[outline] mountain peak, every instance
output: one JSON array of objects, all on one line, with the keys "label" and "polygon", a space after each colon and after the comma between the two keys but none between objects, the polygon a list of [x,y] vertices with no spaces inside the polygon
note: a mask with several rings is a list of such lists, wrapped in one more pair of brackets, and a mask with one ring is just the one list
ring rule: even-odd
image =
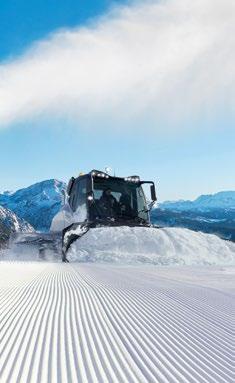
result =
[{"label": "mountain peak", "polygon": [[0,204],[16,213],[20,217],[24,219],[32,225],[35,229],[45,231],[49,229],[53,216],[57,213],[60,208],[62,201],[62,192],[66,187],[65,183],[56,179],[51,179],[38,182],[28,187],[20,189],[11,194],[0,194]]}]

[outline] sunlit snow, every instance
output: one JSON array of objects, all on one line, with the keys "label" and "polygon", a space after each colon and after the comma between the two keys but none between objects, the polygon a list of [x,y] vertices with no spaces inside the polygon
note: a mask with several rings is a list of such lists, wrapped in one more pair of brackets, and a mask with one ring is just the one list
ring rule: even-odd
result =
[{"label": "sunlit snow", "polygon": [[70,261],[89,262],[131,263],[146,263],[164,265],[169,265],[173,264],[182,265],[195,265],[210,264],[212,265],[235,264],[235,244],[225,241],[214,235],[191,231],[187,229],[175,228],[163,228],[159,229],[155,228],[121,227],[109,227],[92,229],[72,245],[68,253],[68,258]]}]

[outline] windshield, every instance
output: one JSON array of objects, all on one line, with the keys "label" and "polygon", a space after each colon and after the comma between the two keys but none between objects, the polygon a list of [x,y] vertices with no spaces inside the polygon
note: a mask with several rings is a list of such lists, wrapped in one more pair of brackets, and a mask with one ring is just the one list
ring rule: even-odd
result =
[{"label": "windshield", "polygon": [[117,220],[133,220],[141,222],[148,222],[148,215],[146,202],[143,190],[140,183],[128,182],[121,179],[119,180],[110,178],[106,179],[96,177],[93,180],[93,188],[94,202],[93,206],[92,219],[100,218],[101,219],[109,218]]}]

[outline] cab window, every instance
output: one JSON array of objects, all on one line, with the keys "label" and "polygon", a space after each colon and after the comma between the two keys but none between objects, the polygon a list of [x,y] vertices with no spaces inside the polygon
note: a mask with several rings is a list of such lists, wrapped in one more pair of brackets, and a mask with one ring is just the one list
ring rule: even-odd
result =
[{"label": "cab window", "polygon": [[86,206],[87,202],[87,182],[86,178],[83,179],[75,181],[75,182],[73,186],[69,200],[69,203],[71,207],[74,212],[79,208],[82,206]]}]

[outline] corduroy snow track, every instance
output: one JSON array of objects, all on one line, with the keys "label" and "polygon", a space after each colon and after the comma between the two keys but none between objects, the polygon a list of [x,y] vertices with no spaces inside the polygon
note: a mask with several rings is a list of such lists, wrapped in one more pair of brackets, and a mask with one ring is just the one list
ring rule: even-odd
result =
[{"label": "corduroy snow track", "polygon": [[234,345],[235,323],[234,283],[235,267],[205,268],[202,273],[199,268],[136,266],[125,266],[85,264],[70,264],[26,262],[3,262],[0,265],[0,383],[29,382],[64,382],[73,382],[162,383],[174,382],[185,383],[189,382],[196,383],[203,382],[225,383],[234,382]]}]

